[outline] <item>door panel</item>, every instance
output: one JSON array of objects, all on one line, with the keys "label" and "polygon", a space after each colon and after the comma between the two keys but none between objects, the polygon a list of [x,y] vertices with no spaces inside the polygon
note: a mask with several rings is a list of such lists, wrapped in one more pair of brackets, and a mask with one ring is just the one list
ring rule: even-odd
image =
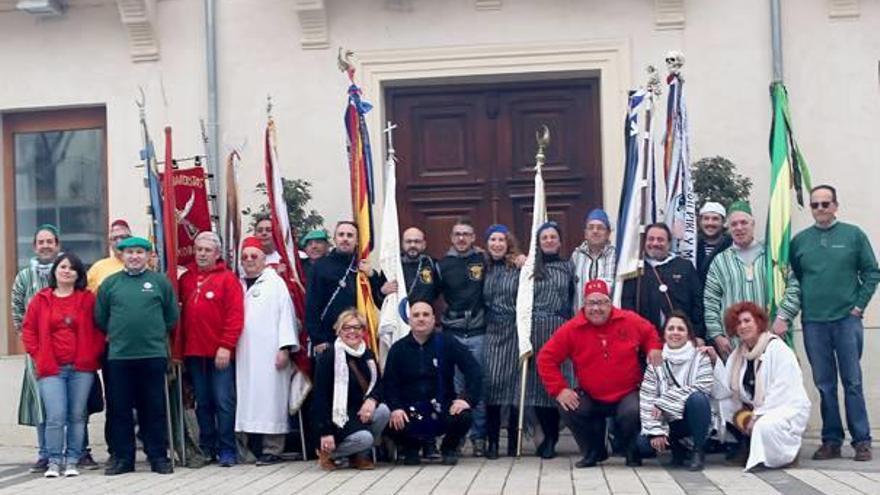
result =
[{"label": "door panel", "polygon": [[481,241],[483,230],[492,223],[505,223],[512,228],[524,252],[528,249],[536,149],[535,132],[545,123],[552,133],[544,170],[549,217],[562,225],[564,253],[568,254],[581,239],[583,216],[588,208],[601,204],[601,153],[599,142],[598,81],[591,79],[534,83],[444,86],[388,89],[388,115],[398,126],[394,144],[401,163],[398,167],[398,200],[401,229],[414,225],[426,230],[429,253],[440,257],[449,247],[449,230],[457,218],[463,216],[471,218]]}]

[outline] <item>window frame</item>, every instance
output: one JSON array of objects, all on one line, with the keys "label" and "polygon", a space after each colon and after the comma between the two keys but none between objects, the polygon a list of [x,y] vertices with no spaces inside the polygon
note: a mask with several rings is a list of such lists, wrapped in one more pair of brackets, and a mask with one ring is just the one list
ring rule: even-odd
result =
[{"label": "window frame", "polygon": [[[57,131],[70,131],[88,129],[101,129],[103,143],[103,162],[98,168],[103,171],[105,183],[103,202],[108,205],[110,187],[108,165],[108,141],[106,107],[102,105],[62,109],[12,112],[2,114],[2,145],[4,238],[8,240],[3,258],[5,262],[6,272],[5,276],[7,299],[5,311],[7,316],[7,354],[20,354],[24,352],[22,345],[12,326],[11,315],[11,289],[14,278],[19,268],[17,262],[18,257],[15,178],[15,134],[22,133]],[[109,207],[102,221],[105,229],[109,221]]]}]

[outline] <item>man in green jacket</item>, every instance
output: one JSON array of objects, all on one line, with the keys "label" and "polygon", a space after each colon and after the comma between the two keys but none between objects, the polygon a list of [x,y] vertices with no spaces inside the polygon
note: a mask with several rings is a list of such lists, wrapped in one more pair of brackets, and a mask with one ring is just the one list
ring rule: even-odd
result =
[{"label": "man in green jacket", "polygon": [[805,349],[812,368],[813,381],[820,393],[822,424],[822,446],[813,454],[813,459],[822,460],[840,457],[844,434],[838,403],[838,372],[843,384],[847,423],[855,452],[854,461],[867,461],[872,459],[870,428],[863,390],[860,360],[863,348],[864,332],[862,318],[865,308],[875,291],[880,280],[880,270],[868,238],[859,227],[838,221],[836,217],[838,206],[836,189],[828,185],[820,185],[811,190],[810,205],[815,224],[797,234],[791,244],[791,267],[801,286],[802,316]]},{"label": "man in green jacket", "polygon": [[136,408],[145,450],[153,472],[167,474],[172,472],[172,466],[166,452],[167,424],[165,400],[165,374],[168,363],[168,335],[178,318],[178,304],[172,286],[165,275],[147,269],[147,262],[152,246],[145,238],[131,237],[119,243],[125,269],[107,278],[99,287],[95,309],[95,322],[108,336],[108,349],[106,369],[110,378],[106,380],[111,447],[114,454],[114,462],[106,468],[105,475],[116,475],[134,471],[135,451],[134,423],[132,409]]},{"label": "man in green jacket", "polygon": [[[733,244],[727,249],[713,257],[707,275],[704,288],[704,321],[706,329],[707,342],[712,342],[720,355],[725,358],[731,353],[737,344],[736,340],[727,337],[723,327],[725,311],[732,305],[744,301],[751,301],[762,307],[766,307],[770,299],[766,281],[766,250],[764,245],[755,239],[755,223],[750,204],[738,200],[728,208],[728,225]],[[800,310],[800,290],[797,279],[790,275],[787,280],[783,299],[779,306],[777,315],[771,325],[771,331],[775,334],[781,336],[788,332],[791,323]]]}]

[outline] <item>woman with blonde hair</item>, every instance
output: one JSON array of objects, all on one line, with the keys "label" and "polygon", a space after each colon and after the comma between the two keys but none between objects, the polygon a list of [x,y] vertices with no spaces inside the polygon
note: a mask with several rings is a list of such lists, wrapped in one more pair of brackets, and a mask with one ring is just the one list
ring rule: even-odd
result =
[{"label": "woman with blonde hair", "polygon": [[795,355],[783,340],[769,331],[768,317],[764,309],[749,301],[735,304],[725,311],[725,326],[728,337],[739,336],[740,344],[727,360],[724,387],[726,393],[717,398],[722,399],[721,411],[730,431],[739,443],[738,452],[728,460],[744,465],[747,471],[759,465],[769,468],[784,467],[796,461],[807,424],[811,404],[804,389],[802,374]]},{"label": "woman with blonde hair", "polygon": [[366,318],[357,309],[349,308],[339,315],[334,326],[337,338],[327,350],[318,355],[316,363],[314,398],[312,412],[320,433],[319,465],[322,469],[331,470],[338,468],[337,462],[349,457],[349,465],[357,469],[366,470],[375,468],[370,451],[389,421],[390,412],[387,406],[381,403],[381,386],[377,360],[372,351],[367,348],[365,337],[367,329]]}]

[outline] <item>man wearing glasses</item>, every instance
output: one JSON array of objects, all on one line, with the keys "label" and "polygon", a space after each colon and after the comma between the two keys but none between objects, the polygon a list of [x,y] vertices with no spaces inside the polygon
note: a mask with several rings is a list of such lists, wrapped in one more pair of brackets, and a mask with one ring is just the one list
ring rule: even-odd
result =
[{"label": "man wearing glasses", "polygon": [[822,445],[813,455],[814,460],[826,460],[840,457],[844,434],[838,403],[838,372],[843,384],[846,415],[856,461],[872,460],[870,428],[862,386],[862,372],[860,366],[864,335],[862,319],[864,311],[880,280],[880,271],[868,237],[858,226],[837,221],[836,216],[838,206],[836,189],[829,185],[819,185],[811,190],[810,205],[815,224],[796,235],[791,244],[791,263],[794,274],[800,282],[803,330],[806,352],[811,365],[813,380],[820,393],[822,421]]},{"label": "man wearing glasses", "polygon": [[124,269],[121,252],[117,247],[120,242],[131,237],[131,231],[128,223],[122,219],[117,219],[112,222],[108,239],[110,248],[111,255],[95,262],[90,268],[87,273],[88,286],[89,291],[96,293],[102,282],[108,277]]},{"label": "man wearing glasses", "polygon": [[[626,450],[626,466],[641,466],[641,457],[636,446],[636,439],[640,430],[639,403],[639,388],[642,378],[640,353],[647,355],[648,362],[655,367],[662,364],[661,343],[657,331],[652,324],[634,312],[613,307],[607,283],[601,279],[593,279],[585,285],[583,293],[584,304],[575,317],[559,327],[537,355],[538,373],[549,395],[556,398],[563,421],[573,433],[583,458],[574,465],[579,468],[592,467],[608,457],[604,442],[605,418],[613,417]],[[573,390],[560,369],[566,360],[571,360],[579,387]]]},{"label": "man wearing glasses", "polygon": [[[485,276],[486,263],[484,254],[474,247],[475,235],[474,228],[470,221],[462,218],[457,220],[451,231],[451,247],[438,264],[439,284],[438,289],[442,293],[447,306],[441,320],[444,333],[455,338],[469,350],[480,365],[480,370],[485,368],[484,342],[486,327],[483,297],[483,284]],[[473,426],[469,435],[472,445],[473,455],[479,457],[484,454],[486,433],[485,416],[485,404],[481,401],[474,407]],[[464,377],[460,372],[455,375],[455,388],[459,393],[463,390],[465,383]]]}]

